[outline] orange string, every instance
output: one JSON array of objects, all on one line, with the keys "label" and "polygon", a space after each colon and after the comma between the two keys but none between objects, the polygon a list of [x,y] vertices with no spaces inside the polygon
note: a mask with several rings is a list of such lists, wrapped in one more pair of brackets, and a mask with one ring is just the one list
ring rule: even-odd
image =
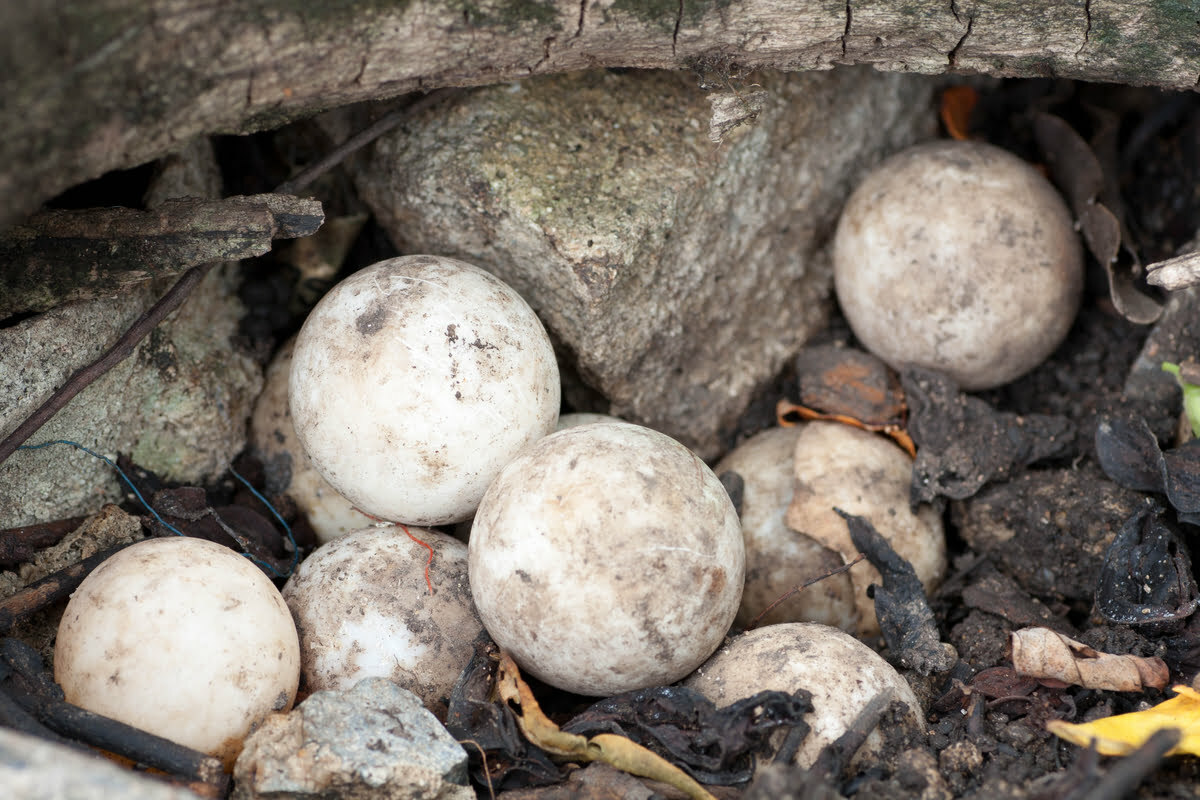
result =
[{"label": "orange string", "polygon": [[435,593],[431,582],[430,573],[430,567],[433,561],[434,554],[433,549],[429,544],[413,535],[405,525],[400,524],[401,528],[411,540],[425,548],[428,552],[428,557],[424,572],[428,588],[431,595]]}]

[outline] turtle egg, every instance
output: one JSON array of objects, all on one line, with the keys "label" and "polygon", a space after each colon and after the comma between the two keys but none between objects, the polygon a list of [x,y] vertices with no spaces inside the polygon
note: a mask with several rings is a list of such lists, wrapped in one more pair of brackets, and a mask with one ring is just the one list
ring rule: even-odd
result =
[{"label": "turtle egg", "polygon": [[1079,304],[1083,281],[1082,252],[1069,210],[1049,182],[1027,163],[1002,149],[982,143],[942,141],[912,147],[883,162],[856,189],[846,204],[834,238],[833,255],[836,295],[855,334],[867,348],[896,369],[910,363],[945,372],[967,391],[1002,385],[1040,364],[1068,333]]},{"label": "turtle egg", "polygon": [[270,580],[249,560],[225,547],[200,539],[173,537],[142,541],[117,552],[90,574],[72,595],[58,629],[53,672],[68,702],[217,757],[231,767],[247,734],[271,713],[290,709],[298,687],[300,657],[296,631],[286,604]]},{"label": "turtle egg", "polygon": [[[467,579],[466,546],[453,537],[426,529],[383,526],[353,531],[319,548],[301,564],[282,592],[299,630],[303,676],[306,690],[348,689],[365,677],[384,677],[415,694],[432,710],[445,700],[473,654],[473,642],[483,629],[474,608]],[[432,594],[424,574],[428,564]],[[429,545],[433,555],[413,537]]]},{"label": "turtle egg", "polygon": [[[702,694],[721,708],[765,690],[793,693],[804,689],[812,694],[813,710],[803,719],[811,728],[796,752],[795,760],[801,767],[812,767],[822,749],[850,730],[866,707],[878,696],[898,704],[897,722],[914,733],[922,732],[923,711],[911,687],[889,663],[860,641],[838,629],[814,623],[790,623],[764,627],[735,636],[683,683]],[[878,727],[870,732],[851,763],[877,763],[884,744],[884,737]]]},{"label": "turtle egg", "polygon": [[519,450],[554,429],[560,403],[559,373],[549,338],[536,315],[515,291],[484,270],[457,260],[431,256],[409,256],[388,260],[356,272],[333,288],[313,309],[298,336],[289,379],[289,403],[297,436],[319,473],[361,511],[387,520],[420,525],[444,524],[468,519],[495,475]]},{"label": "turtle egg", "polygon": [[509,651],[523,670],[559,688],[585,695],[605,695],[674,682],[690,672],[719,646],[737,612],[744,578],[744,550],[736,512],[725,490],[710,469],[687,448],[661,433],[629,423],[611,422],[572,427],[546,437],[524,451],[501,471],[481,502],[471,534],[468,559],[471,589],[483,623],[497,644]]}]

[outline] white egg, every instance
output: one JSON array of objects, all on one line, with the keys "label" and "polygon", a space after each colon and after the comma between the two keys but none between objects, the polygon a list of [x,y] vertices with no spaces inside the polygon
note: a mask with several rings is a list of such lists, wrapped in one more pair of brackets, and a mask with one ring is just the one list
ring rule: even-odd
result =
[{"label": "white egg", "polygon": [[300,658],[298,639],[288,608],[273,584],[253,563],[228,548],[203,540],[179,537],[145,540],[116,553],[91,573],[71,596],[57,634],[53,673],[69,702],[215,756],[231,766],[247,734],[269,714],[290,709],[298,687]]},{"label": "white egg", "polygon": [[909,363],[946,372],[968,391],[1005,384],[1041,363],[1066,336],[1078,308],[1083,284],[1082,252],[1069,210],[1049,182],[1026,162],[995,146],[974,142],[941,141],[912,147],[888,159],[872,171],[847,201],[834,238],[833,255],[837,298],[855,334],[869,350],[897,369]]},{"label": "white egg", "polygon": [[519,450],[553,430],[561,400],[558,369],[549,339],[536,315],[514,290],[487,272],[457,260],[430,256],[408,256],[381,262],[351,275],[332,289],[311,312],[298,337],[289,381],[289,400],[296,433],[314,465],[327,481],[362,511],[387,520],[424,526],[469,519],[491,480]]},{"label": "white egg", "polygon": [[719,462],[714,471],[719,475],[731,470],[742,477],[744,486],[740,518],[746,553],[746,580],[740,608],[734,624],[746,628],[774,602],[794,588],[823,575],[828,576],[794,594],[761,619],[761,625],[800,621],[825,623],[852,632],[858,629],[858,617],[852,580],[847,573],[829,574],[844,564],[841,552],[826,547],[809,536],[786,526],[785,516],[792,501],[795,479],[793,462],[795,447],[803,426],[765,430],[747,440]]},{"label": "white egg", "polygon": [[[396,525],[355,530],[319,548],[301,564],[282,592],[293,614],[300,637],[302,668],[306,690],[349,689],[365,677],[383,677],[417,695],[432,710],[445,700],[473,654],[473,641],[484,630],[473,605],[467,577],[467,546],[450,536],[420,528],[408,528],[408,533],[431,546],[433,555]],[[425,579],[427,565],[433,593]]]},{"label": "white egg", "polygon": [[472,592],[483,623],[498,645],[508,650],[523,670],[561,689],[588,695],[603,695],[672,682],[689,673],[720,644],[737,611],[744,577],[744,551],[736,513],[724,489],[710,469],[687,448],[663,434],[629,423],[597,423],[570,428],[553,434],[532,445],[504,468],[479,505],[469,545],[469,572]]}]

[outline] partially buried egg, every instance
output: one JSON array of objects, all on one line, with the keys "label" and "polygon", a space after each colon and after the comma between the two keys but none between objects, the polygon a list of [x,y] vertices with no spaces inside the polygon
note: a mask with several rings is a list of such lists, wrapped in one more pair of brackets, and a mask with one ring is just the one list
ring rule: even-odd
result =
[{"label": "partially buried egg", "polygon": [[199,539],[172,537],[142,541],[111,556],[85,579],[71,597],[58,630],[54,662],[55,677],[69,702],[218,757],[231,767],[247,734],[271,713],[291,708],[299,682],[299,649],[296,631],[286,604],[270,580],[246,558],[222,546]]},{"label": "partially buried egg", "polygon": [[488,632],[527,672],[555,686],[580,694],[603,695],[674,682],[692,670],[720,644],[737,611],[744,577],[744,551],[736,513],[725,490],[710,469],[687,448],[663,434],[629,423],[588,424],[556,432],[528,448],[501,471],[479,506],[469,544],[469,577],[477,608]]},{"label": "partially buried egg", "polygon": [[536,315],[514,290],[484,270],[457,260],[431,256],[408,256],[384,261],[355,273],[332,289],[312,311],[298,336],[289,381],[290,409],[298,438],[321,476],[363,512],[391,521],[422,525],[441,524],[467,520],[498,471],[525,446],[552,431],[560,408],[559,372],[549,338]]},{"label": "partially buried egg", "polygon": [[[888,736],[898,733],[920,736],[923,731],[923,711],[912,689],[890,664],[863,643],[835,628],[813,623],[792,623],[764,627],[733,637],[683,684],[700,692],[720,708],[765,690],[793,693],[802,690],[810,692],[813,709],[803,719],[811,727],[796,751],[794,761],[804,767],[812,766],[824,749],[861,722],[858,717],[879,698],[884,722],[862,732],[868,734],[852,760],[858,764],[878,762]],[[780,737],[771,737],[776,748],[780,745]]]},{"label": "partially buried egg", "polygon": [[[743,497],[740,517],[746,550],[746,583],[736,624],[744,628],[756,621],[765,625],[786,622],[822,622],[852,632],[858,629],[858,617],[852,580],[846,572],[835,573],[843,564],[841,553],[786,525],[785,516],[792,501],[795,481],[794,454],[802,426],[763,430],[740,445],[720,462],[715,470],[719,476],[728,470],[737,473],[743,480]],[[818,582],[793,593],[760,618],[774,604],[802,585],[819,578]]]}]

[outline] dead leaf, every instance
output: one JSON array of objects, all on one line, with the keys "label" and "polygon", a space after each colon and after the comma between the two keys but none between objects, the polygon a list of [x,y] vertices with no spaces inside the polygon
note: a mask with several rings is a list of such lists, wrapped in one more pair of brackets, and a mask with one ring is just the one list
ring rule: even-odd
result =
[{"label": "dead leaf", "polygon": [[1155,732],[1166,729],[1180,730],[1182,737],[1180,741],[1167,755],[1200,755],[1200,692],[1186,686],[1179,685],[1171,688],[1178,695],[1144,711],[1112,716],[1087,723],[1075,724],[1056,719],[1047,723],[1047,730],[1070,742],[1084,747],[1093,746],[1100,754],[1120,756],[1129,754],[1145,743]]},{"label": "dead leaf", "polygon": [[961,500],[972,496],[989,482],[1008,480],[1029,464],[1069,452],[1075,437],[1075,425],[1064,417],[1035,414],[1021,416],[1006,412],[998,412],[981,399],[961,392],[950,378],[935,371],[909,366],[900,373],[910,412],[907,429],[918,447],[913,469],[911,504],[928,503],[939,497]]},{"label": "dead leaf", "polygon": [[1083,643],[1047,628],[1034,627],[1015,631],[1011,635],[1013,664],[1017,673],[1039,679],[1049,678],[1092,689],[1133,692],[1147,688],[1162,689],[1168,684],[1170,670],[1161,658],[1099,652]]},{"label": "dead leaf", "polygon": [[518,668],[510,656],[502,650],[496,681],[496,690],[502,700],[514,708],[521,731],[531,743],[552,755],[583,761],[602,761],[631,774],[668,784],[699,800],[717,800],[714,796],[680,769],[654,753],[624,737],[611,734],[601,734],[588,738],[562,731],[541,710],[529,687],[522,679]]},{"label": "dead leaf", "polygon": [[948,135],[955,140],[964,141],[969,139],[969,126],[970,116],[979,99],[979,94],[973,87],[965,85],[950,86],[942,92],[940,108],[940,117],[946,129]]},{"label": "dead leaf", "polygon": [[1051,179],[1066,197],[1075,215],[1089,251],[1107,273],[1112,303],[1124,317],[1138,324],[1149,324],[1159,318],[1163,304],[1140,289],[1141,265],[1135,254],[1127,249],[1128,259],[1120,259],[1122,241],[1128,240],[1118,207],[1111,208],[1104,201],[1119,195],[1106,190],[1106,173],[1093,148],[1064,120],[1052,114],[1039,112],[1034,115],[1034,134],[1049,169]]},{"label": "dead leaf", "polygon": [[947,672],[959,661],[953,646],[941,643],[935,619],[928,603],[923,586],[912,565],[895,551],[890,544],[867,519],[847,513],[835,507],[835,512],[846,521],[851,540],[882,576],[883,586],[873,585],[875,609],[882,633],[892,655],[902,665],[924,675]]}]

